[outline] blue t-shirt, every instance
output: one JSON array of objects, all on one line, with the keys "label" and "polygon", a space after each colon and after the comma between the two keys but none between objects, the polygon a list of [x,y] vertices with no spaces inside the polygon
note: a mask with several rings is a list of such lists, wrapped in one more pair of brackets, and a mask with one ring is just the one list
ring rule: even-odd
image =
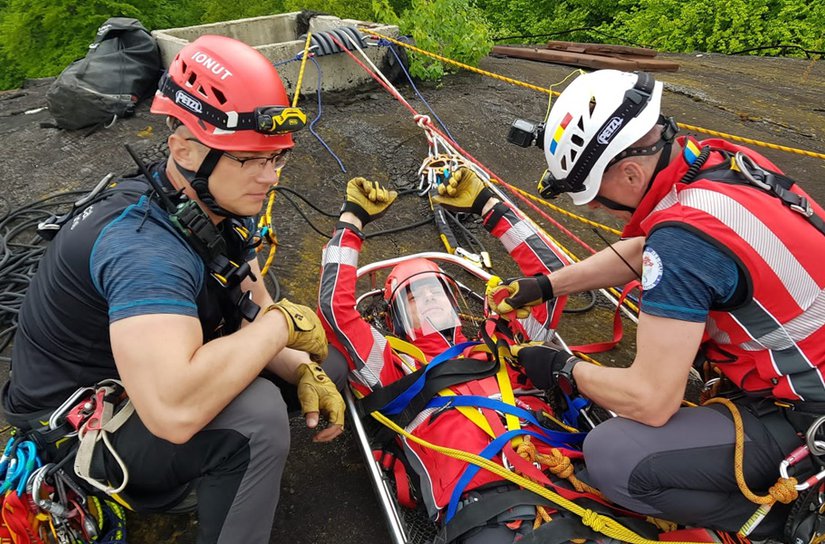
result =
[{"label": "blue t-shirt", "polygon": [[121,215],[102,230],[90,254],[91,277],[96,289],[107,302],[110,322],[129,317],[147,314],[181,314],[198,318],[197,298],[204,282],[205,268],[203,261],[175,229],[164,212],[144,197],[136,204],[125,209]]},{"label": "blue t-shirt", "polygon": [[642,282],[643,292],[641,311],[651,315],[693,322],[705,322],[711,307],[729,301],[736,291],[739,276],[737,265],[733,258],[691,230],[676,226],[668,226],[656,229],[647,237],[644,251]]}]

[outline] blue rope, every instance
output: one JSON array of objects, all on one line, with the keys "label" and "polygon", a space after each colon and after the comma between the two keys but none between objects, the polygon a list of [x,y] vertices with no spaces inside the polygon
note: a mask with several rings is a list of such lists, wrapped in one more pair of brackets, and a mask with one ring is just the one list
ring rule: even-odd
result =
[{"label": "blue rope", "polygon": [[427,109],[438,122],[444,131],[451,139],[457,143],[457,140],[454,138],[445,124],[434,111],[417,88],[412,78],[400,58],[395,48],[394,44],[385,40],[380,40],[378,45],[387,45],[395,57],[398,64],[401,68],[415,93]]},{"label": "blue rope", "polygon": [[321,118],[322,112],[321,87],[322,83],[322,69],[313,55],[309,59],[314,63],[318,73],[318,80],[316,92],[317,96],[317,103],[318,109],[317,114],[309,126],[310,131],[333,158],[337,161],[342,172],[346,173],[346,169],[341,160],[332,150],[315,130],[314,127],[317,122]]}]

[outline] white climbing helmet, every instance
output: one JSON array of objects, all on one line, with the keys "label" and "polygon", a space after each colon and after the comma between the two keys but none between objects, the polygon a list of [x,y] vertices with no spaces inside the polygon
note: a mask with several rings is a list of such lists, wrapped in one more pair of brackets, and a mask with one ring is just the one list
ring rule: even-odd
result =
[{"label": "white climbing helmet", "polygon": [[590,202],[598,192],[604,172],[611,160],[645,135],[659,120],[663,84],[644,72],[633,73],[614,70],[599,70],[576,78],[560,95],[551,109],[545,127],[544,150],[549,170],[538,187],[544,198],[552,197],[564,192],[570,193],[574,203],[579,206]]}]

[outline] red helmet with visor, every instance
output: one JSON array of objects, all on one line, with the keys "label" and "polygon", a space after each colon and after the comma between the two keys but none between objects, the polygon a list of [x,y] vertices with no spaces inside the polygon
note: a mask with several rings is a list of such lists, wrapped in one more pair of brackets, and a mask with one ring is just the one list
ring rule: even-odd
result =
[{"label": "red helmet with visor", "polygon": [[384,298],[388,305],[388,316],[389,326],[395,335],[412,341],[437,333],[451,337],[461,325],[453,280],[433,262],[423,258],[418,258],[400,264],[393,268],[387,278],[384,291]]}]

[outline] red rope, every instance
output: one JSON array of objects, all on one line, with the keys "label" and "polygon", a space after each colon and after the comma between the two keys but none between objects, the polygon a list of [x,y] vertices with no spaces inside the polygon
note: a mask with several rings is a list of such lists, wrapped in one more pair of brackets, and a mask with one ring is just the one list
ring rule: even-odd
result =
[{"label": "red rope", "polygon": [[596,253],[596,251],[556,220],[542,210],[527,198],[517,192],[512,185],[504,181],[481,162],[475,158],[453,140],[433,125],[429,118],[418,113],[397,90],[390,86],[384,81],[371,69],[362,62],[334,35],[330,34],[329,37],[349,56],[376,81],[395,98],[400,102],[413,114],[414,118],[419,125],[426,125],[426,129],[436,133],[458,151],[475,163],[492,178],[497,179],[509,192],[513,196],[528,206],[557,229],[591,253]]}]

